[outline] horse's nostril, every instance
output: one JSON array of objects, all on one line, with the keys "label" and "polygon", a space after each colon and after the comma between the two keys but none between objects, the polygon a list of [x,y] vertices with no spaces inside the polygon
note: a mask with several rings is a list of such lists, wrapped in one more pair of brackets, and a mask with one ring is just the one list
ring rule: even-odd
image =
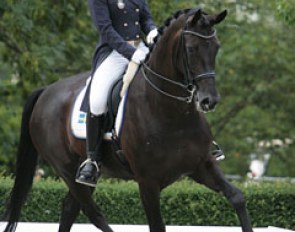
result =
[{"label": "horse's nostril", "polygon": [[208,105],[210,102],[209,97],[207,97],[203,99],[202,102],[203,105]]},{"label": "horse's nostril", "polygon": [[210,104],[210,100],[209,97],[207,97],[205,98],[201,101],[202,106],[203,105],[209,105]]},{"label": "horse's nostril", "polygon": [[207,97],[203,99],[202,98],[201,104],[200,102],[202,108],[204,109],[202,110],[208,111],[213,110],[218,102],[218,99],[210,98],[211,97]]}]

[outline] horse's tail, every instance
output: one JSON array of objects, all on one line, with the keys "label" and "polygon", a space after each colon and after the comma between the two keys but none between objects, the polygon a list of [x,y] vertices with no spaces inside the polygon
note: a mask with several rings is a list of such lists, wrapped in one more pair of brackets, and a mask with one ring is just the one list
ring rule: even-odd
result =
[{"label": "horse's tail", "polygon": [[22,117],[20,139],[18,147],[17,155],[16,168],[16,174],[13,188],[11,192],[6,211],[4,216],[8,223],[4,231],[5,232],[14,232],[16,229],[17,223],[19,219],[22,205],[23,205],[30,190],[32,186],[33,180],[38,159],[37,151],[33,144],[29,131],[29,124],[30,120],[35,104],[40,96],[44,90],[44,88],[35,91],[31,94],[26,103],[23,110]]}]

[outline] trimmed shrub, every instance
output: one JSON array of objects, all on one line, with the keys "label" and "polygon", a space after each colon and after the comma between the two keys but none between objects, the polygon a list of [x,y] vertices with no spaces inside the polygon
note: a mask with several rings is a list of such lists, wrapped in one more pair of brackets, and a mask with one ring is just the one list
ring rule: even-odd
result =
[{"label": "trimmed shrub", "polygon": [[[182,180],[170,186],[164,190],[161,195],[161,205],[162,211],[166,224],[173,225],[210,225],[233,226],[239,226],[238,220],[233,209],[227,200],[222,196],[200,185],[195,184],[191,181],[187,180]],[[248,210],[254,227],[259,227],[274,226],[292,229],[295,229],[295,185],[290,183],[265,183],[247,182],[245,183],[235,183],[244,193],[247,203]],[[98,185],[93,197],[101,207],[110,224],[146,224],[146,217],[139,196],[137,184],[133,182],[127,182],[115,180],[102,180]],[[22,210],[22,214],[21,221],[30,221],[55,222],[59,221],[62,201],[68,191],[63,182],[47,179],[35,183],[29,198]],[[8,196],[12,186],[12,180],[8,178],[2,178],[0,185],[0,213],[4,213],[4,205],[5,201]],[[76,222],[88,222],[87,218],[81,214]]]}]

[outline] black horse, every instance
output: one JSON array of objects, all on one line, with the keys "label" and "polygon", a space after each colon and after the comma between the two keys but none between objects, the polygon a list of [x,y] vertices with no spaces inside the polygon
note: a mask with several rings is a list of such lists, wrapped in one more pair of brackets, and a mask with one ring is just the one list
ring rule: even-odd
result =
[{"label": "black horse", "polygon": [[[227,11],[214,15],[209,15],[198,9],[192,9],[179,11],[166,21],[165,26],[159,29],[161,35],[146,60],[141,66],[129,89],[126,102],[125,114],[120,137],[121,147],[128,165],[123,164],[110,143],[103,143],[103,173],[115,177],[134,180],[138,183],[141,197],[151,232],[164,232],[165,228],[160,211],[160,191],[180,177],[185,175],[225,196],[233,206],[239,218],[243,232],[252,232],[251,223],[246,211],[245,201],[242,193],[228,182],[219,168],[214,158],[210,154],[210,146],[212,139],[210,128],[203,113],[213,110],[220,98],[215,86],[215,59],[219,47],[219,43],[213,26],[221,22],[226,17]],[[5,232],[15,231],[16,225],[19,219],[21,208],[31,187],[37,160],[39,154],[54,168],[56,172],[65,182],[69,190],[64,202],[60,222],[59,232],[65,232],[69,231],[81,209],[96,227],[105,232],[112,232],[100,209],[92,199],[93,188],[75,183],[75,174],[81,160],[85,159],[85,141],[73,137],[70,128],[70,118],[74,100],[84,85],[86,77],[80,76],[59,81],[43,89],[34,92],[29,98],[23,111],[21,133],[17,162],[16,178],[7,212],[8,223]]]}]

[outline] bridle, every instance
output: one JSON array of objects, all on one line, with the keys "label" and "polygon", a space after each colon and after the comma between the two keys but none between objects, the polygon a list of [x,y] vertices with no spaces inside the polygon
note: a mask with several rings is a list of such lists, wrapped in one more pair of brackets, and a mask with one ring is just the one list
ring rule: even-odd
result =
[{"label": "bridle", "polygon": [[[194,95],[197,90],[195,83],[205,79],[215,79],[215,72],[213,71],[202,73],[195,76],[190,72],[189,67],[187,53],[185,43],[184,35],[192,35],[207,40],[216,37],[216,31],[215,29],[211,35],[204,35],[200,33],[188,30],[187,23],[182,31],[181,38],[181,45],[184,51],[183,65],[185,73],[185,83],[174,81],[164,76],[159,74],[154,71],[143,61],[141,70],[144,77],[148,84],[154,89],[160,93],[171,98],[189,103],[191,103],[193,99]],[[161,89],[155,84],[150,80],[145,71],[147,71],[152,74],[156,77],[169,83],[177,86],[185,90],[188,96],[177,96],[171,93],[169,93]]]},{"label": "bridle", "polygon": [[184,35],[186,34],[196,36],[203,39],[207,40],[215,37],[216,35],[216,31],[215,29],[211,35],[204,35],[197,32],[187,30],[183,30],[181,37],[182,45],[185,55],[184,53],[183,65],[185,72],[185,78],[187,83],[192,84],[199,81],[206,79],[215,78],[215,72],[213,71],[203,73],[199,74],[194,77],[190,77],[192,76],[190,70],[189,72],[189,67],[187,54],[186,50],[185,43]]}]

